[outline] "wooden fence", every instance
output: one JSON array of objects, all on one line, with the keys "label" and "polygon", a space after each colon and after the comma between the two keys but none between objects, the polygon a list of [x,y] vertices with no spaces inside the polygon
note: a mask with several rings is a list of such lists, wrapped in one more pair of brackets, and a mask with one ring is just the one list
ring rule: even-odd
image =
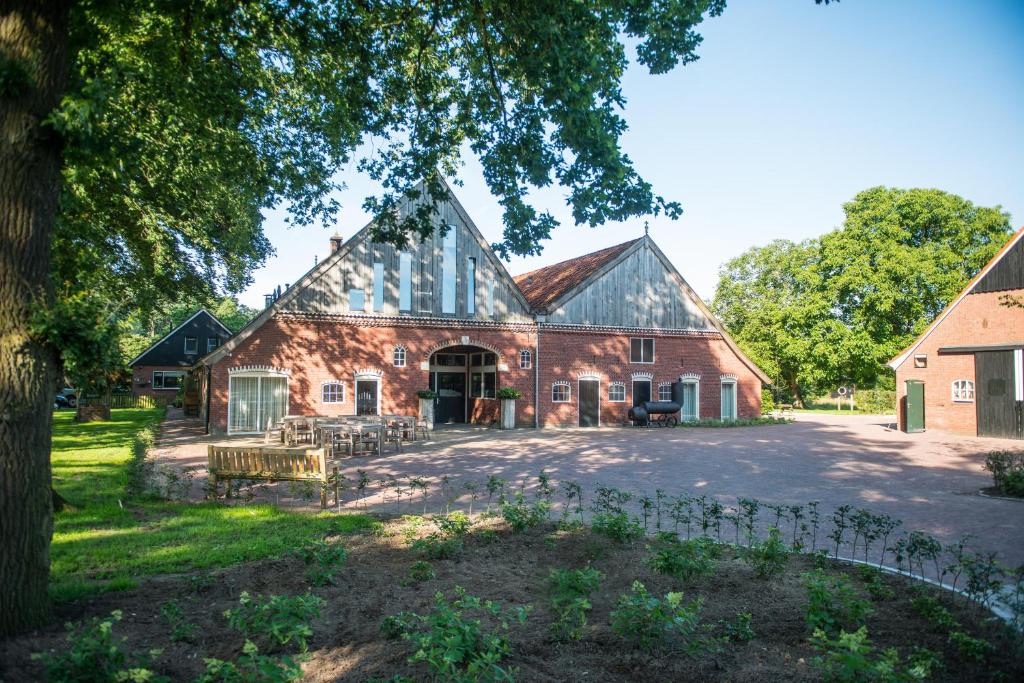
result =
[{"label": "wooden fence", "polygon": [[340,497],[338,467],[328,468],[327,448],[303,449],[271,448],[256,446],[221,446],[209,445],[208,450],[208,468],[212,490],[216,497],[220,480],[228,481],[228,493],[233,479],[250,479],[276,481],[316,481],[320,483],[321,508],[326,508],[328,488],[333,488],[336,505]]},{"label": "wooden fence", "polygon": [[171,400],[167,397],[156,397],[145,395],[121,394],[115,394],[108,397],[98,396],[83,396],[78,399],[79,404],[84,406],[109,405],[110,408],[153,408],[166,406]]}]

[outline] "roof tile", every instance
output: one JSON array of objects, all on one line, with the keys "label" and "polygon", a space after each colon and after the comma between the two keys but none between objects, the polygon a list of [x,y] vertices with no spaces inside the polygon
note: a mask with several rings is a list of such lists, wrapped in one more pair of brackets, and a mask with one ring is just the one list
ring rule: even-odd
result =
[{"label": "roof tile", "polygon": [[513,279],[533,308],[543,310],[562,296],[582,283],[595,272],[624,252],[642,238],[638,238],[627,242],[534,270],[514,277]]}]

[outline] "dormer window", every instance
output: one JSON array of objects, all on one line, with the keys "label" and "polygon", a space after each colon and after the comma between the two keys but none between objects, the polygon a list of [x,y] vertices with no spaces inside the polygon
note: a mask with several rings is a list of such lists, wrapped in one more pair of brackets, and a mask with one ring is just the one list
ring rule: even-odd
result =
[{"label": "dormer window", "polygon": [[211,352],[216,349],[219,345],[220,341],[218,337],[207,337],[207,353]]},{"label": "dormer window", "polygon": [[192,336],[185,336],[184,339],[184,354],[198,354],[198,337]]}]

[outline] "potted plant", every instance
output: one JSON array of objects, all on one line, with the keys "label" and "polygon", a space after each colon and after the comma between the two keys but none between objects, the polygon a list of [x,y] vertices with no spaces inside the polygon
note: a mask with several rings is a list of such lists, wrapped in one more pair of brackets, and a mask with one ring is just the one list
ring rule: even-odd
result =
[{"label": "potted plant", "polygon": [[419,398],[419,415],[426,423],[428,430],[433,430],[434,426],[434,402],[438,395],[435,391],[427,389],[416,391]]},{"label": "potted plant", "polygon": [[516,389],[509,387],[501,388],[497,393],[497,398],[501,399],[501,429],[515,429],[515,400],[522,397],[522,393]]}]

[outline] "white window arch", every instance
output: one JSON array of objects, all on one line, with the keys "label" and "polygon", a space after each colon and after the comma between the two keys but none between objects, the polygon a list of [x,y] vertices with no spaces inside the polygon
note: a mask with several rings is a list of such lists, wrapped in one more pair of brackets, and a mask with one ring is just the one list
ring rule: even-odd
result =
[{"label": "white window arch", "polygon": [[952,381],[951,390],[952,401],[957,402],[969,403],[975,401],[975,391],[974,382],[966,379],[961,379]]},{"label": "white window arch", "polygon": [[520,369],[528,369],[532,368],[532,354],[531,350],[527,349],[522,349],[519,354],[519,365]]},{"label": "white window arch", "polygon": [[552,384],[552,403],[566,403],[571,401],[571,384],[567,381],[557,381]]},{"label": "white window arch", "polygon": [[620,381],[612,382],[608,385],[608,398],[609,402],[625,402],[626,398],[626,392],[625,383]]},{"label": "white window arch", "polygon": [[325,404],[336,404],[345,402],[345,384],[337,380],[329,380],[322,383],[321,388],[321,401]]},{"label": "white window arch", "polygon": [[406,348],[401,345],[396,345],[393,350],[393,365],[396,367],[406,367],[407,352]]}]

